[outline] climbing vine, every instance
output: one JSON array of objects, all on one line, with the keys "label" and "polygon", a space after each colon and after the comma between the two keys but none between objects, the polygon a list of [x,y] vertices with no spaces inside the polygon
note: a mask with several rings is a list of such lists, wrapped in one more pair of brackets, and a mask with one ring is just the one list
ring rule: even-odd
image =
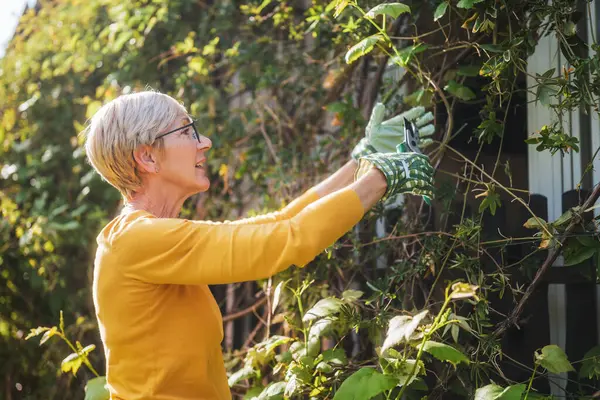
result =
[{"label": "climbing vine", "polygon": [[[581,201],[553,222],[541,216],[505,149],[514,142],[560,156],[589,150],[564,126],[570,112],[598,113],[600,67],[596,37],[590,44],[579,28],[588,22],[590,3],[584,1],[438,0],[381,3],[377,1],[252,1],[238,2],[74,0],[42,3],[26,12],[0,66],[1,245],[0,262],[0,352],[5,398],[77,398],[106,399],[103,362],[91,299],[90,282],[95,234],[119,211],[120,197],[87,166],[79,133],[99,106],[119,95],[150,86],[182,100],[213,142],[209,163],[213,185],[210,195],[197,195],[187,202],[182,217],[224,219],[276,209],[348,159],[351,148],[364,134],[364,127],[374,103],[384,102],[389,116],[419,104],[435,112],[436,138],[427,151],[436,170],[437,196],[431,208],[415,197],[380,204],[354,230],[303,269],[292,268],[271,279],[251,284],[216,289],[223,311],[226,327],[245,319],[254,325],[242,344],[226,336],[224,346],[232,393],[247,398],[441,398],[446,394],[478,399],[550,397],[544,383],[558,373],[569,373],[569,396],[591,396],[600,380],[600,354],[597,346],[576,359],[553,343],[542,343],[521,361],[502,339],[522,324],[526,306],[556,258],[563,254],[566,267],[599,262],[598,220],[590,216],[599,194],[598,186],[581,187]],[[540,40],[555,39],[565,66],[531,74],[526,64]],[[550,110],[555,118],[529,133],[519,113],[531,101]],[[494,228],[509,212],[517,227]],[[590,176],[599,149],[592,149],[584,176]],[[41,348],[32,338],[41,336]]]}]

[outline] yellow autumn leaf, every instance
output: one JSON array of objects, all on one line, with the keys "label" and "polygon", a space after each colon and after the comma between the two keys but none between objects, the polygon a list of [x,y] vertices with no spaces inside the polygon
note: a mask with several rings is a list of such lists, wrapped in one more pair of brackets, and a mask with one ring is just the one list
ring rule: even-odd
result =
[{"label": "yellow autumn leaf", "polygon": [[550,239],[545,239],[544,241],[543,239],[539,246],[539,248],[544,249],[549,247],[550,243]]},{"label": "yellow autumn leaf", "polygon": [[228,166],[225,164],[221,164],[218,174],[222,177],[226,177],[228,173]]}]

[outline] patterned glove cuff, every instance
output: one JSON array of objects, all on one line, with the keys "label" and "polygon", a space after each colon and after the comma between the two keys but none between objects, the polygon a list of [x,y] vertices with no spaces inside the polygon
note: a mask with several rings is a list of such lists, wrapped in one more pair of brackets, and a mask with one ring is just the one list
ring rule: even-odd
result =
[{"label": "patterned glove cuff", "polygon": [[359,165],[355,176],[358,178],[374,167],[381,171],[385,176],[387,184],[387,189],[383,199],[384,200],[397,194],[408,193],[425,196],[429,198],[433,197],[433,169],[429,163],[427,157],[414,153],[406,153],[402,154],[394,153],[376,153],[360,158]]},{"label": "patterned glove cuff", "polygon": [[[376,164],[365,158],[361,158],[358,162],[358,167],[354,173],[354,180],[356,181],[359,179],[373,168],[379,169]],[[385,193],[381,199],[384,203],[392,194],[390,191],[390,183],[387,175],[384,172],[385,179],[387,183],[387,188],[385,189]]]},{"label": "patterned glove cuff", "polygon": [[368,139],[364,136],[353,149],[351,155],[352,159],[358,162],[361,157],[372,154],[377,153],[374,147],[370,145]]},{"label": "patterned glove cuff", "polygon": [[[373,167],[374,167],[381,171],[385,177],[387,184],[387,188],[382,198],[384,202],[388,197],[397,193],[399,186],[400,174],[396,165],[380,153],[376,153],[367,155],[361,158],[358,165],[357,175],[361,176]],[[403,171],[408,172],[408,166],[404,165]]]}]

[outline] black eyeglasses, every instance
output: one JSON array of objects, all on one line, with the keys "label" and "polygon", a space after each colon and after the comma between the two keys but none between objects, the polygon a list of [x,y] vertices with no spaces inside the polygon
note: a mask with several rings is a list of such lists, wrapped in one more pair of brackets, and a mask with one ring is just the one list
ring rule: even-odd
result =
[{"label": "black eyeglasses", "polygon": [[181,127],[157,136],[156,139],[159,139],[165,136],[178,131],[183,130],[187,128],[192,127],[194,131],[193,136],[199,143],[201,143],[201,139],[194,122],[193,120],[191,123]]}]

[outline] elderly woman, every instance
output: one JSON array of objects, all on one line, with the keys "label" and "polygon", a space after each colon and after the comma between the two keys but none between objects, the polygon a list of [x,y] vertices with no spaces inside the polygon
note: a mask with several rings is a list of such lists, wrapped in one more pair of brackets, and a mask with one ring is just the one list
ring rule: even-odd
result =
[{"label": "elderly woman", "polygon": [[[143,92],[122,96],[103,106],[93,117],[86,131],[86,150],[90,163],[103,178],[121,192],[126,201],[125,209],[100,232],[94,270],[93,298],[106,358],[107,380],[112,399],[231,399],[220,345],[223,335],[220,310],[207,285],[231,283],[266,278],[293,265],[303,266],[354,226],[382,196],[409,192],[431,195],[432,170],[425,156],[414,153],[377,154],[376,136],[379,131],[384,144],[386,129],[380,118],[370,124],[371,140],[363,139],[353,153],[355,158],[325,180],[305,193],[279,212],[232,222],[191,221],[177,218],[183,203],[191,195],[208,190],[210,185],[205,166],[212,141],[200,134],[183,106],[169,96],[154,92]],[[355,178],[358,159],[361,167]]]}]

